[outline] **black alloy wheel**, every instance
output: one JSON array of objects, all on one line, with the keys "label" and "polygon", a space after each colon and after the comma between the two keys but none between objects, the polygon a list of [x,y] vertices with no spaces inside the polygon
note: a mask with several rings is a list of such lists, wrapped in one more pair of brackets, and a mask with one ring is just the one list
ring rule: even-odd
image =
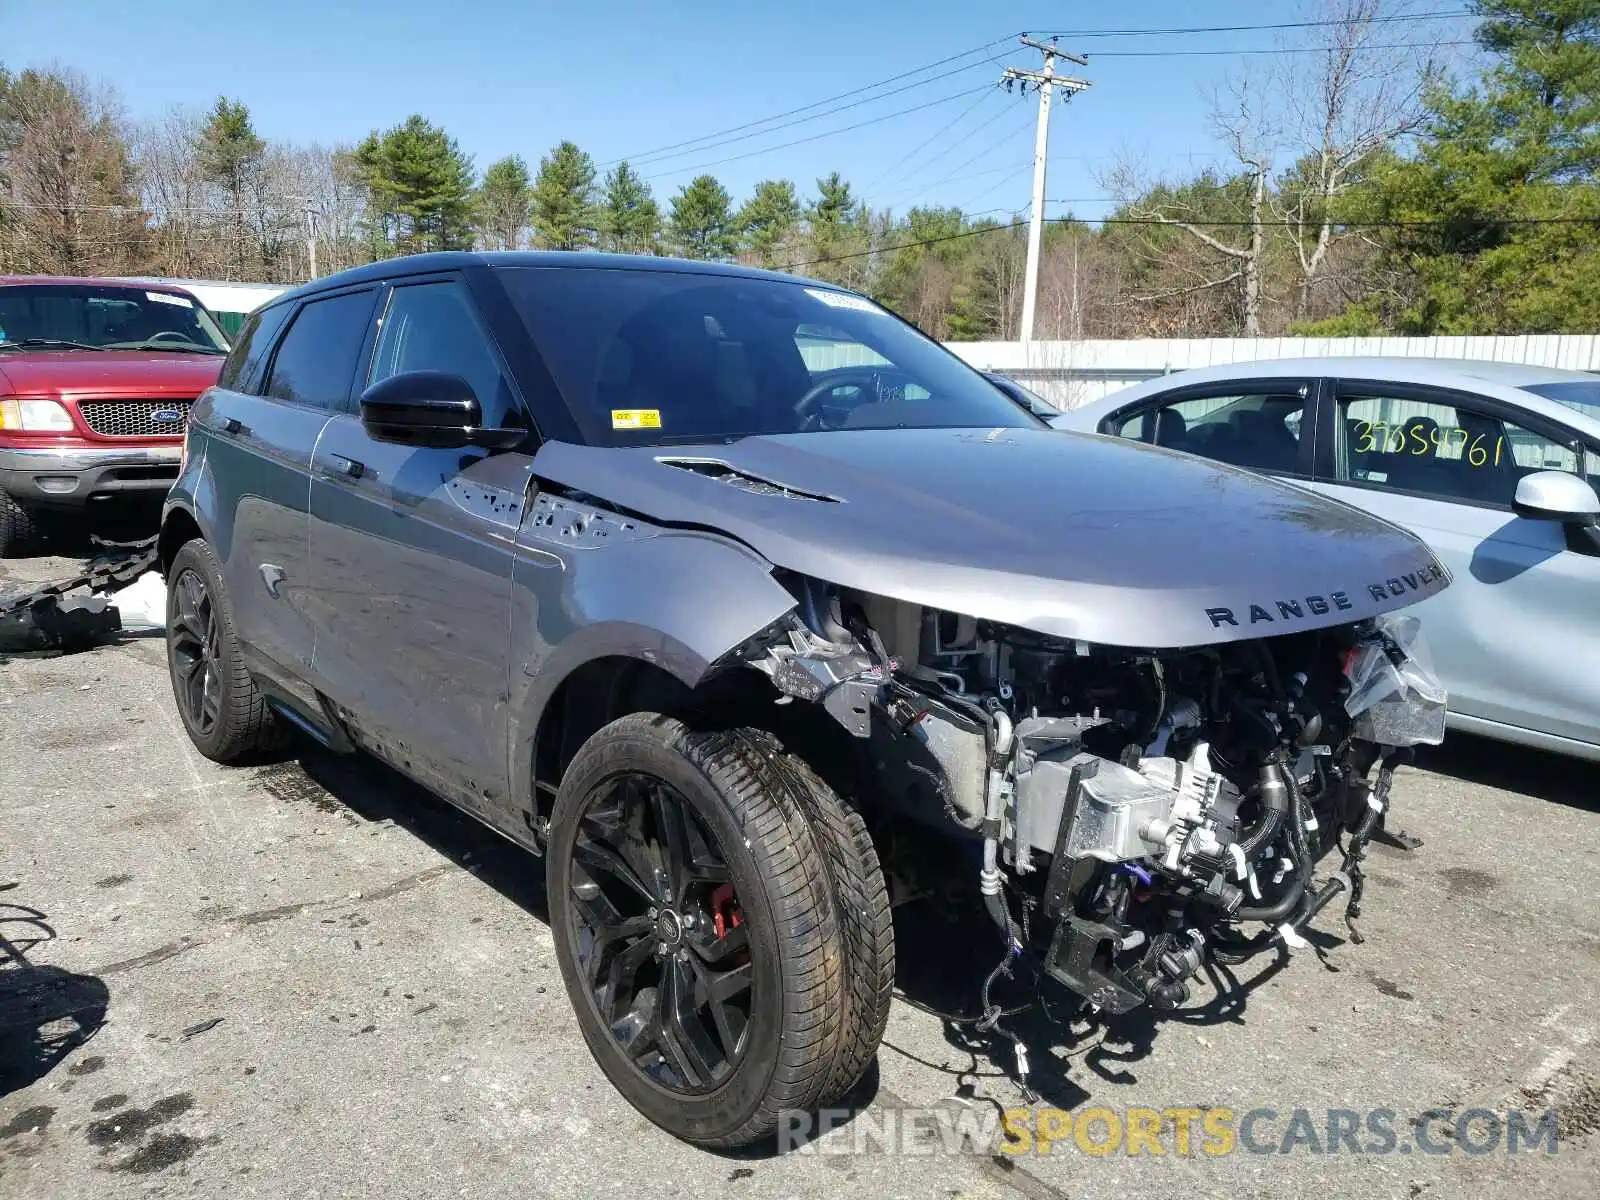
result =
[{"label": "black alloy wheel", "polygon": [[194,568],[182,570],[171,585],[175,605],[169,643],[176,698],[191,731],[203,738],[214,732],[221,712],[222,686],[219,665],[221,654],[220,637],[221,627],[212,597],[205,581]]},{"label": "black alloy wheel", "polygon": [[722,849],[672,785],[644,774],[624,772],[590,797],[574,844],[569,931],[595,1011],[629,1061],[653,1083],[686,1095],[710,1090],[728,1076],[744,1051],[752,1005],[760,999],[753,982],[749,944],[738,899]]},{"label": "black alloy wheel", "polygon": [[167,655],[174,697],[185,728],[194,746],[206,757],[220,763],[238,763],[275,744],[278,733],[265,699],[243,663],[231,605],[218,561],[207,543],[197,537],[180,547],[167,568]]}]

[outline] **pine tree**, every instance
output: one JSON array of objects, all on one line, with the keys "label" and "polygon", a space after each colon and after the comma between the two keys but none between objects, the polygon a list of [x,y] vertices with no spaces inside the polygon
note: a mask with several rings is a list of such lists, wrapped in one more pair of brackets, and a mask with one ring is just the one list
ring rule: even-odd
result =
[{"label": "pine tree", "polygon": [[532,191],[528,169],[521,157],[513,155],[495,162],[487,169],[477,194],[475,207],[478,233],[483,246],[492,250],[518,250],[532,216]]},{"label": "pine tree", "polygon": [[760,265],[770,268],[779,264],[799,225],[801,210],[794,185],[790,180],[766,180],[757,184],[753,195],[741,208],[735,219],[745,249],[756,257]]},{"label": "pine tree", "polygon": [[726,259],[733,254],[736,244],[731,208],[731,199],[725,188],[712,175],[701,175],[683,187],[671,202],[670,226],[673,239],[685,257],[696,259]]},{"label": "pine tree", "polygon": [[243,103],[219,96],[201,132],[197,152],[197,164],[202,178],[220,188],[226,197],[234,232],[232,260],[237,277],[247,278],[245,248],[251,195],[258,191],[267,144],[255,133],[248,109]]},{"label": "pine tree", "polygon": [[597,216],[594,200],[595,167],[592,158],[570,141],[562,141],[542,160],[533,187],[533,224],[539,246],[550,249],[573,250],[594,246],[597,236]]},{"label": "pine tree", "polygon": [[374,249],[379,252],[390,245],[399,253],[471,248],[472,164],[451,136],[419,115],[412,115],[403,123],[381,134],[373,132],[358,146],[354,157],[369,192],[376,221]]},{"label": "pine tree", "polygon": [[601,243],[606,250],[627,253],[653,253],[658,246],[662,225],[660,212],[649,187],[624,160],[606,175],[600,217]]},{"label": "pine tree", "polygon": [[1375,171],[1374,185],[1353,197],[1347,218],[1395,222],[1384,232],[1386,253],[1412,280],[1410,302],[1395,308],[1379,295],[1338,320],[1352,333],[1391,326],[1406,334],[1591,331],[1600,324],[1600,249],[1591,220],[1600,219],[1600,0],[1478,0],[1478,44],[1497,57],[1476,86],[1457,91],[1438,85],[1430,96],[1430,119],[1414,159],[1394,159]]},{"label": "pine tree", "polygon": [[870,213],[853,196],[849,183],[843,180],[839,172],[832,172],[827,177],[816,179],[819,195],[807,211],[810,248],[806,258],[818,261],[807,268],[807,274],[860,287],[861,263],[854,268],[830,266],[828,261],[856,254],[870,242],[868,224]]}]

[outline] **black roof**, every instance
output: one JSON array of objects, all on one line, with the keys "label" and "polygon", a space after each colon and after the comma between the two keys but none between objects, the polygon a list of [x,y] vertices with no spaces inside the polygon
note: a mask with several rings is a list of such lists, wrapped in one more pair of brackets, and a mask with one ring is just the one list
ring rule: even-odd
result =
[{"label": "black roof", "polygon": [[387,259],[355,267],[311,281],[274,299],[273,304],[351,284],[395,279],[412,275],[467,268],[549,268],[568,267],[594,269],[682,272],[811,284],[827,287],[837,286],[791,274],[732,264],[646,255],[555,251],[513,251],[499,252],[451,251],[418,254]]}]

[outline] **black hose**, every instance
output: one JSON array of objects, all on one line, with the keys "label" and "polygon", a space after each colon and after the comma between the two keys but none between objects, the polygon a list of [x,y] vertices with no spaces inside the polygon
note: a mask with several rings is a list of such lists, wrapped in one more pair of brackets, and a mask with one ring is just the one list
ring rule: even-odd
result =
[{"label": "black hose", "polygon": [[1264,812],[1259,824],[1236,842],[1247,863],[1276,835],[1289,808],[1289,788],[1284,770],[1276,763],[1269,762],[1262,765],[1259,796]]},{"label": "black hose", "polygon": [[983,896],[984,905],[991,918],[1000,929],[1009,949],[1014,943],[1010,913],[1002,892]]},{"label": "black hose", "polygon": [[1280,898],[1270,905],[1254,906],[1242,906],[1233,914],[1236,919],[1243,921],[1258,921],[1270,924],[1278,924],[1289,917],[1304,896],[1308,884],[1310,872],[1303,868],[1297,872]]}]

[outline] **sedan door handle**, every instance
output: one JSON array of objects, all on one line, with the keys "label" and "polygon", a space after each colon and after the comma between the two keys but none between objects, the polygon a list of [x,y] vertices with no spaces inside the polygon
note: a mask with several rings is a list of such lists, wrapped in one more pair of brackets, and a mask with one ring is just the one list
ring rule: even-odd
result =
[{"label": "sedan door handle", "polygon": [[362,478],[366,471],[366,467],[362,462],[339,455],[330,455],[333,473],[340,474],[356,479]]}]

